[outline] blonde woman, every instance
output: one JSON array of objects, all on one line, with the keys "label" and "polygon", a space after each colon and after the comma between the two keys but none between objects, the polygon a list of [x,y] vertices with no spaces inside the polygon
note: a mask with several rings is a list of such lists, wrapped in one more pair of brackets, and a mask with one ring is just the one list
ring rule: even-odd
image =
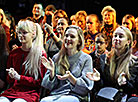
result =
[{"label": "blonde woman", "polygon": [[22,44],[22,47],[16,49],[11,52],[10,52],[8,60],[7,67],[6,71],[8,72],[7,80],[10,87],[10,88],[4,91],[4,93],[2,93],[0,98],[0,102],[38,102],[41,84],[42,79],[46,71],[46,67],[45,69],[43,65],[41,65],[41,56],[46,57],[46,54],[43,47],[43,38],[42,31],[40,25],[31,21],[27,20],[20,20],[18,23],[16,30],[19,40]]},{"label": "blonde woman", "polygon": [[118,26],[117,22],[116,21],[116,10],[110,6],[105,6],[102,11],[101,13],[103,20],[102,22],[101,33],[105,34],[108,38],[108,40],[109,46],[108,44],[107,50],[110,51],[111,50],[112,42],[113,33]]},{"label": "blonde woman", "polygon": [[8,21],[4,12],[3,9],[0,8],[0,25],[2,25],[2,26],[5,30],[8,42],[10,41],[10,22]]},{"label": "blonde woman", "polygon": [[65,31],[65,36],[63,40],[62,48],[61,49],[53,58],[54,62],[50,59],[50,61],[44,58],[42,58],[42,62],[49,70],[46,74],[42,82],[42,86],[49,89],[50,91],[50,96],[44,98],[39,102],[79,102],[86,97],[87,97],[89,90],[91,90],[93,86],[93,81],[91,81],[85,76],[86,72],[90,71],[91,73],[92,69],[92,58],[88,55],[82,52],[81,49],[82,49],[84,45],[84,41],[83,32],[81,28],[77,26],[72,25],[68,27],[67,27]]},{"label": "blonde woman", "polygon": [[[95,73],[89,73],[88,72],[87,77],[92,80],[96,78],[102,80],[103,80],[103,87],[107,87],[108,86],[116,88],[120,90],[122,90],[122,92],[128,95],[128,97],[133,93],[137,94],[138,90],[137,92],[138,86],[137,88],[138,78],[138,59],[137,57],[132,55],[132,45],[133,39],[132,34],[129,29],[123,26],[121,26],[117,28],[113,34],[113,41],[112,39],[113,46],[111,51],[108,55],[106,61],[104,68],[103,68],[101,73],[99,74],[98,74],[96,70]],[[100,75],[101,74],[103,77],[100,77]]]}]

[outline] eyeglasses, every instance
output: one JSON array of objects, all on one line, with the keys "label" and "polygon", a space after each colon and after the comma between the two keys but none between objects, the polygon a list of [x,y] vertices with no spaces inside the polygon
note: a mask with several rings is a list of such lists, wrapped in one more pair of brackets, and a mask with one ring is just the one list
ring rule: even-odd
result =
[{"label": "eyeglasses", "polygon": [[17,31],[17,34],[20,35],[25,35],[29,33],[30,32],[22,31]]}]

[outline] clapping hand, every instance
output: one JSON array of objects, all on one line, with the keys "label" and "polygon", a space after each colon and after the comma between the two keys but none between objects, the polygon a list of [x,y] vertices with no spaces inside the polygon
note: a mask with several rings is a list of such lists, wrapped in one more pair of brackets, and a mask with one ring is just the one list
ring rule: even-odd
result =
[{"label": "clapping hand", "polygon": [[126,84],[126,80],[125,75],[126,75],[123,71],[119,76],[117,80],[119,85],[122,86],[120,85],[125,85]]},{"label": "clapping hand", "polygon": [[94,67],[93,72],[87,72],[86,77],[91,80],[94,81],[99,81],[100,79],[100,74]]},{"label": "clapping hand", "polygon": [[62,75],[64,76],[58,75],[56,75],[59,80],[64,80],[68,79],[71,73],[69,72],[71,71],[66,71],[66,74]]},{"label": "clapping hand", "polygon": [[53,71],[54,69],[54,63],[52,59],[50,57],[49,60],[43,56],[41,58],[42,63],[48,70]]},{"label": "clapping hand", "polygon": [[20,75],[13,69],[15,68],[9,68],[11,69],[6,69],[6,72],[7,70],[10,77],[15,79],[16,80],[20,80]]}]

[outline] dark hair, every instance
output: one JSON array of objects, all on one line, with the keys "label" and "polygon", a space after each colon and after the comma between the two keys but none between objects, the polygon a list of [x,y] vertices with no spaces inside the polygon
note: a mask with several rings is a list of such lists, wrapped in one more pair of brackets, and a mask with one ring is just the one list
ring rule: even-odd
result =
[{"label": "dark hair", "polygon": [[[126,14],[123,18],[124,19],[129,19],[131,22],[132,23],[132,27],[131,32],[135,32],[136,30],[135,21],[135,17],[134,16],[130,14]],[[122,21],[123,21],[123,20],[122,19]]]},{"label": "dark hair", "polygon": [[57,13],[61,13],[63,16],[63,18],[67,18],[68,19],[67,13],[63,10],[62,9],[56,10],[54,13],[55,16]]},{"label": "dark hair", "polygon": [[45,11],[50,11],[55,12],[56,10],[55,6],[51,4],[52,5],[48,5],[45,9]]},{"label": "dark hair", "polygon": [[105,34],[101,33],[99,33],[94,37],[96,38],[97,37],[101,37],[105,39],[106,43],[108,42],[108,38]]}]

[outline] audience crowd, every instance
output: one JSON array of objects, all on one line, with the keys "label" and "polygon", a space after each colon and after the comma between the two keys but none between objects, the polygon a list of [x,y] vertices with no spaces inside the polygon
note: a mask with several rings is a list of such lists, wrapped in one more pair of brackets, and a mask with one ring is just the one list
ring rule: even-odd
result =
[{"label": "audience crowd", "polygon": [[[21,20],[16,24],[13,16],[9,13],[3,11],[3,8],[0,8],[0,102],[138,102],[138,17],[135,17],[131,14],[126,14],[122,19],[122,24],[119,24],[116,19],[117,15],[116,10],[109,5],[104,7],[101,11],[102,21],[100,21],[99,17],[95,14],[87,14],[87,12],[83,10],[78,11],[69,18],[65,10],[60,9],[56,9],[54,5],[49,5],[44,8],[41,3],[35,3],[32,10],[32,17],[27,17]],[[116,90],[116,93],[113,91]]]}]

